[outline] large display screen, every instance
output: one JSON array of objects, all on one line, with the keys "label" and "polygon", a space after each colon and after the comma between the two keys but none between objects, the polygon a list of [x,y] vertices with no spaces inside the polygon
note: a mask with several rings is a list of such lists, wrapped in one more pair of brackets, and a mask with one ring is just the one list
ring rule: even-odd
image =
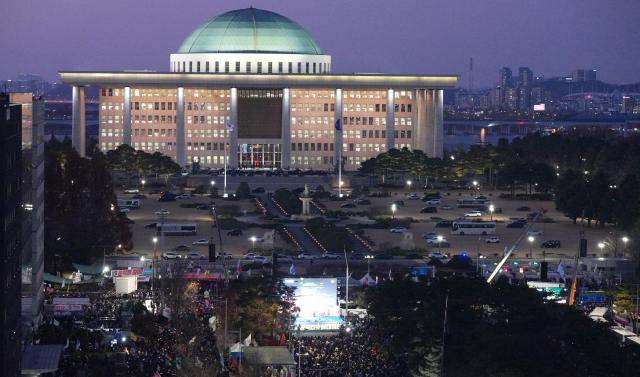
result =
[{"label": "large display screen", "polygon": [[294,294],[295,306],[299,308],[299,312],[295,324],[296,330],[298,327],[302,330],[337,330],[342,324],[342,320],[340,316],[339,307],[337,303],[337,280],[334,278],[288,278],[284,280],[286,286],[295,288]]},{"label": "large display screen", "polygon": [[263,138],[274,139],[281,139],[282,109],[282,91],[275,89],[240,89],[238,97],[238,138],[248,138],[259,139]]}]

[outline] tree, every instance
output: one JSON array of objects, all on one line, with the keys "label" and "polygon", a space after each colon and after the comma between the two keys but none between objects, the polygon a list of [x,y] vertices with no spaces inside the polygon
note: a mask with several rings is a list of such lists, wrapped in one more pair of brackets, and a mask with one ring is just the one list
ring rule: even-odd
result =
[{"label": "tree", "polygon": [[244,199],[250,197],[251,193],[248,183],[243,181],[238,186],[236,190],[236,197],[240,199]]},{"label": "tree", "polygon": [[571,170],[564,173],[561,177],[556,187],[556,193],[555,197],[556,209],[563,212],[568,217],[573,220],[575,225],[577,217],[584,216],[588,200],[586,189],[586,183],[582,173]]}]

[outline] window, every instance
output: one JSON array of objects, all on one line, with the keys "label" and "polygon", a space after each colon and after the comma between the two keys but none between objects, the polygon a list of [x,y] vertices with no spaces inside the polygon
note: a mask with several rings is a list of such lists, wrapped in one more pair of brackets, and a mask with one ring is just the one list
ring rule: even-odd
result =
[{"label": "window", "polygon": [[227,61],[225,61],[225,73],[229,73],[229,62]]},{"label": "window", "polygon": [[185,66],[186,62],[183,61],[182,64],[182,72],[185,72],[186,68],[185,70]]},{"label": "window", "polygon": [[316,71],[316,64],[314,61],[313,66],[313,72],[315,75]]},{"label": "window", "polygon": [[291,144],[291,149],[292,151],[296,151],[296,144],[294,143]]},{"label": "window", "polygon": [[205,64],[205,71],[208,72],[210,71],[210,66],[208,60]]},{"label": "window", "polygon": [[401,112],[405,112],[406,108],[405,109],[405,104],[401,104]]},{"label": "window", "polygon": [[407,130],[406,132],[407,138],[411,138],[412,136],[412,132],[411,130]]},{"label": "window", "polygon": [[297,73],[301,73],[302,71],[302,67],[301,62],[298,62],[297,65]]},{"label": "window", "polygon": [[193,65],[191,60],[189,63],[189,72],[192,72],[193,70]]},{"label": "window", "polygon": [[382,112],[386,112],[386,104],[382,104],[381,106]]},{"label": "window", "polygon": [[197,65],[197,72],[201,72],[201,64],[198,60]]},{"label": "window", "polygon": [[278,64],[278,71],[279,73],[283,73],[283,64],[284,63],[280,62]]},{"label": "window", "polygon": [[268,62],[268,73],[272,73],[272,62]]},{"label": "window", "polygon": [[394,112],[399,112],[399,104],[394,104]]},{"label": "window", "polygon": [[407,104],[407,112],[411,112],[412,110],[412,106],[411,104]]},{"label": "window", "polygon": [[366,138],[367,136],[367,132],[366,130],[362,130],[361,132],[361,136],[362,138]]},{"label": "window", "polygon": [[250,73],[251,71],[251,62],[247,61],[246,64],[246,73]]},{"label": "window", "polygon": [[354,151],[354,145],[355,144],[351,143],[349,145],[349,151],[352,152]]},{"label": "window", "polygon": [[215,73],[218,73],[219,71],[219,63],[217,60],[215,63]]},{"label": "window", "polygon": [[235,72],[240,72],[240,62],[238,61],[236,61],[235,66]]},{"label": "window", "polygon": [[308,73],[310,72],[309,67],[310,69],[310,64],[308,61],[306,64],[306,69],[305,73],[309,74]]},{"label": "window", "polygon": [[110,88],[108,90],[108,96],[113,96],[113,90],[114,89]]},{"label": "window", "polygon": [[288,65],[288,73],[293,73],[293,71],[292,62],[289,62]]},{"label": "window", "polygon": [[262,62],[257,62],[257,73],[262,73]]}]

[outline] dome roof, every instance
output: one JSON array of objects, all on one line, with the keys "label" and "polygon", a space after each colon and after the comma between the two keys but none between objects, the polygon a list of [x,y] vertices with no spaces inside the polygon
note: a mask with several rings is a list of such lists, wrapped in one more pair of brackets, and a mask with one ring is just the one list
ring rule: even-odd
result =
[{"label": "dome roof", "polygon": [[277,13],[250,7],[245,9],[234,10],[221,14],[210,19],[199,26],[182,42],[177,51],[179,53],[274,53],[297,54],[309,54],[318,55],[322,54],[321,50],[312,38],[300,25]]}]

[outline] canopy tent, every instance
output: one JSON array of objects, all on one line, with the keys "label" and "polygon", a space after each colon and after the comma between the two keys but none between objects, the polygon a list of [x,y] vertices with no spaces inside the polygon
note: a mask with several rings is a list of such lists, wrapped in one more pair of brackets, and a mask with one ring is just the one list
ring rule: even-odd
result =
[{"label": "canopy tent", "polygon": [[27,345],[22,354],[22,375],[38,375],[46,373],[52,373],[58,370],[59,364],[64,347],[64,345],[58,344],[51,345]]},{"label": "canopy tent", "polygon": [[73,281],[69,279],[65,279],[61,277],[45,272],[43,276],[44,281],[51,283],[58,284],[62,284],[64,281],[64,284],[73,284]]},{"label": "canopy tent", "polygon": [[282,346],[261,346],[257,347],[243,347],[243,362],[255,365],[271,365],[275,366],[284,365],[295,365],[296,363],[292,355],[286,347]]},{"label": "canopy tent", "polygon": [[81,264],[77,263],[72,263],[73,267],[80,272],[84,274],[93,275],[99,275],[103,273],[103,266],[98,264],[88,265]]}]

